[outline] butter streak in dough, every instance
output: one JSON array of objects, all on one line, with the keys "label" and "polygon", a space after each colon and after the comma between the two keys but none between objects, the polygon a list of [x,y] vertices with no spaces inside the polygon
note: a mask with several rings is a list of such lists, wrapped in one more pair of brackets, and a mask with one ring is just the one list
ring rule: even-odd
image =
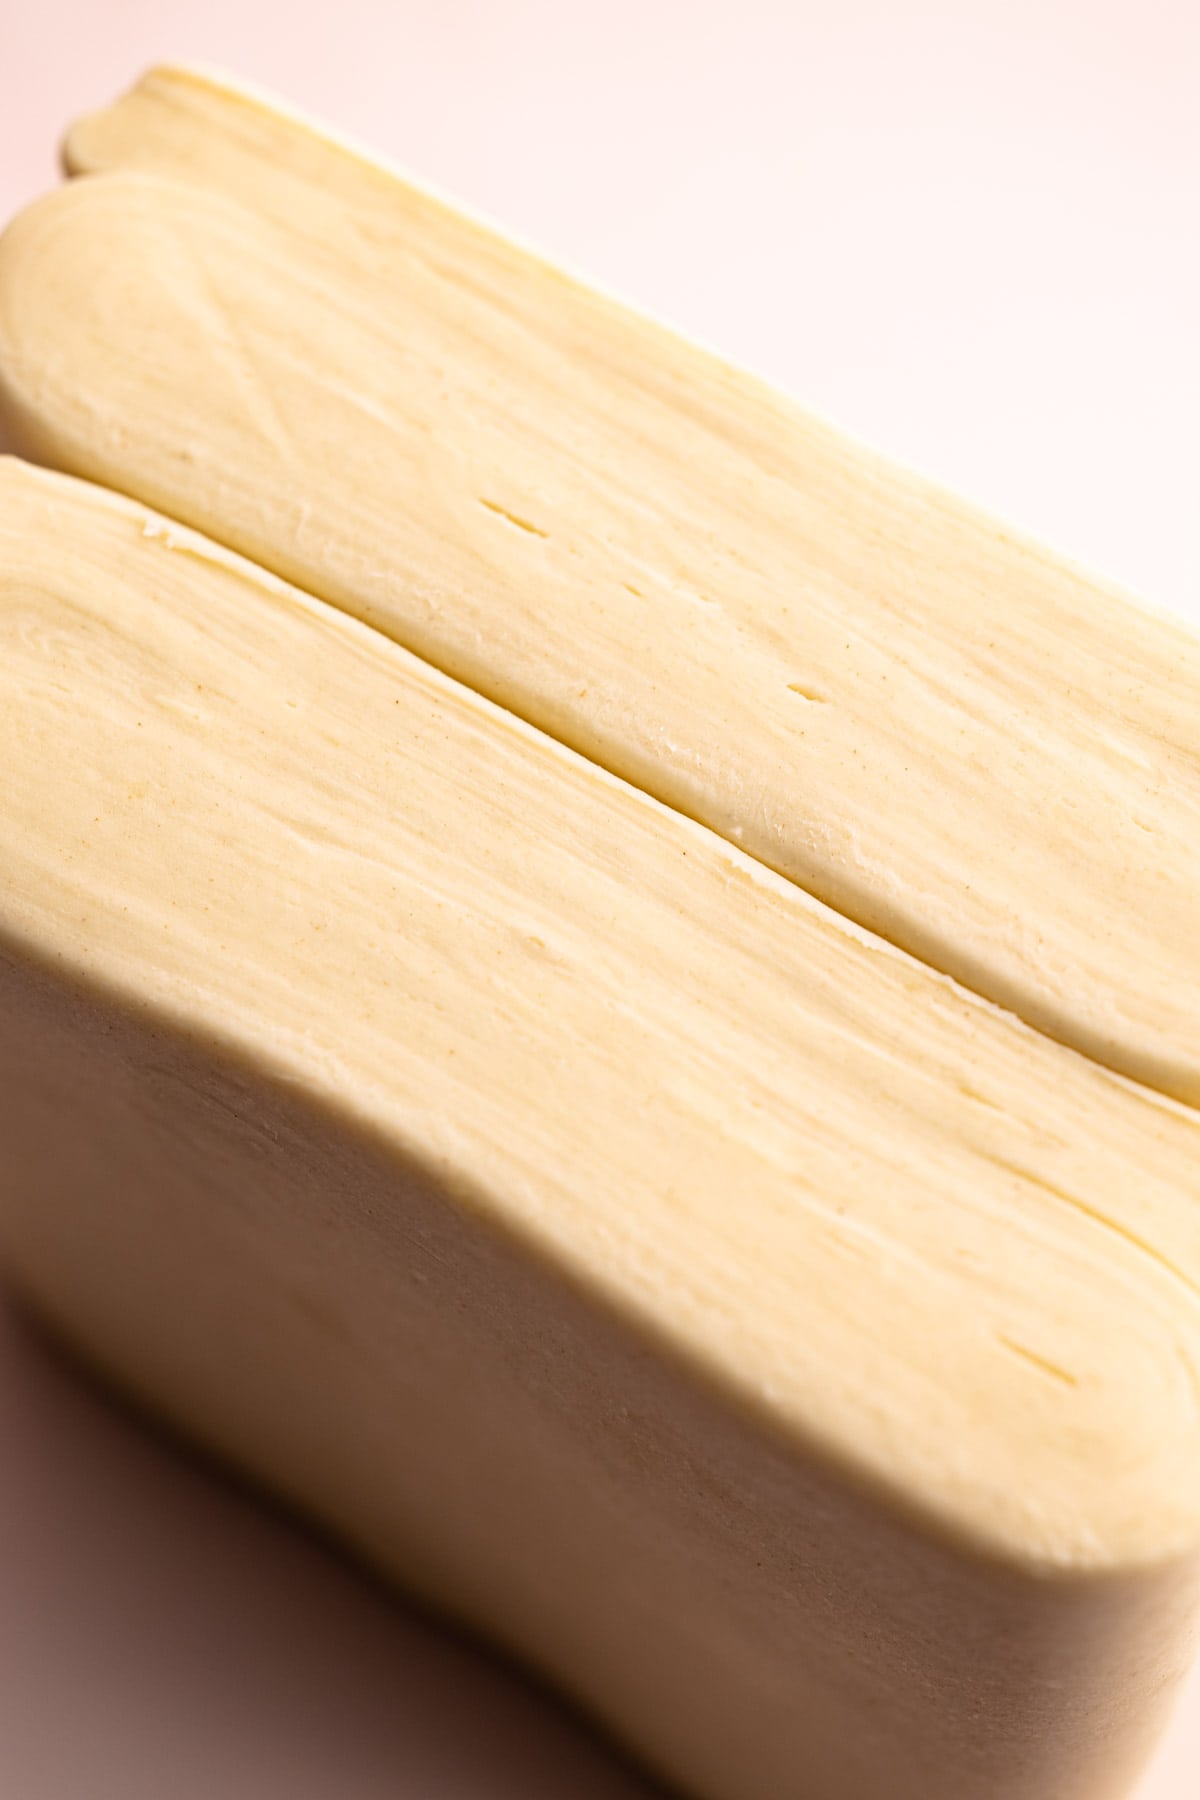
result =
[{"label": "butter streak in dough", "polygon": [[643,1754],[703,1800],[1110,1800],[1123,1790],[1187,1655],[1200,1521],[1200,1420],[1197,1409],[1200,1118],[1056,1045],[845,921],[725,842],[588,764],[364,627],[133,503],[7,459],[0,470],[0,1233],[6,1263],[59,1327],[141,1397],[310,1510],[380,1565],[549,1671]]},{"label": "butter streak in dough", "polygon": [[19,219],[0,249],[0,407],[30,454],[139,495],[382,629],[447,671],[731,840],[833,906],[1101,1062],[1193,1103],[1200,1101],[1200,641],[1181,627],[1142,611],[939,491],[843,439],[768,388],[588,289],[294,118],[205,76],[162,69],[68,135],[72,169],[143,171],[79,182]]}]

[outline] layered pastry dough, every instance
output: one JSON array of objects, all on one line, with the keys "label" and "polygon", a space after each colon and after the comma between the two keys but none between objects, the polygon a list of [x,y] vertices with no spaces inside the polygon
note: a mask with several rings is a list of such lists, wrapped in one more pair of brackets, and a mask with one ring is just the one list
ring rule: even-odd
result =
[{"label": "layered pastry dough", "polygon": [[359,623],[133,502],[9,460],[0,462],[0,1239],[6,1264],[59,1327],[130,1389],[329,1524],[376,1562],[549,1670],[655,1765],[706,1799],[1103,1800],[1122,1791],[1186,1656],[1200,1531],[1200,1116],[1068,1051],[830,911],[747,854],[560,746]]},{"label": "layered pastry dough", "polygon": [[68,167],[88,174],[17,221],[0,250],[0,409],[29,454],[125,490],[195,525],[385,633],[677,810],[699,820],[845,914],[1107,1065],[1193,1103],[1200,1101],[1200,643],[952,499],[841,438],[765,386],[585,287],[280,109],[202,75],[168,68],[68,134]]}]

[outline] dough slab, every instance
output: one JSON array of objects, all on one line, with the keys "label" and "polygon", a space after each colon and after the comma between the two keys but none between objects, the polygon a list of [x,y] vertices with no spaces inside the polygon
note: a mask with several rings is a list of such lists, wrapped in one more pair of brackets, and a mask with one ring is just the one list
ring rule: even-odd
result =
[{"label": "dough slab", "polygon": [[361,624],[132,501],[4,459],[0,476],[0,1233],[5,1263],[59,1329],[145,1402],[314,1515],[373,1562],[549,1672],[653,1765],[702,1800],[1110,1800],[1126,1790],[1190,1652],[1200,1535],[1200,1117],[1056,1044],[834,913],[739,849],[527,726]]}]

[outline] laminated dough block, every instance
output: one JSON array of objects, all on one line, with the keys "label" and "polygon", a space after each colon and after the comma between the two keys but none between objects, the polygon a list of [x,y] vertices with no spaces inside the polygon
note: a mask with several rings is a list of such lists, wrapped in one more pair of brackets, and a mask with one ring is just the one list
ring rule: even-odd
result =
[{"label": "laminated dough block", "polygon": [[835,908],[1102,1063],[1192,1103],[1200,1102],[1200,639],[1122,598],[924,482],[850,443],[772,390],[578,282],[278,107],[205,75],[163,68],[67,135],[67,166],[86,175],[18,219],[0,248],[0,413],[26,453],[157,505],[373,626],[610,770],[729,839]]},{"label": "laminated dough block", "polygon": [[63,1334],[142,1401],[314,1516],[377,1566],[545,1670],[657,1769],[701,1800],[1111,1800],[1126,1790],[1191,1651],[1200,1540],[1200,1115],[1057,1044],[833,912],[735,846],[583,759],[363,625],[131,500],[6,459],[0,481],[0,1253],[26,1292]]}]

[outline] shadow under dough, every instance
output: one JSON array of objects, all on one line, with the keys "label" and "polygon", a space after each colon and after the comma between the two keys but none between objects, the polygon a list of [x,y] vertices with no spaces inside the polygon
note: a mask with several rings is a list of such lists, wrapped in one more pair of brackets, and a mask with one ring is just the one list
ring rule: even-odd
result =
[{"label": "shadow under dough", "polygon": [[34,1800],[86,1794],[90,1800],[210,1800],[215,1793],[266,1800],[600,1800],[652,1800],[662,1792],[521,1673],[379,1588],[322,1541],[113,1404],[11,1299],[0,1294],[0,1777],[0,1790]]}]

